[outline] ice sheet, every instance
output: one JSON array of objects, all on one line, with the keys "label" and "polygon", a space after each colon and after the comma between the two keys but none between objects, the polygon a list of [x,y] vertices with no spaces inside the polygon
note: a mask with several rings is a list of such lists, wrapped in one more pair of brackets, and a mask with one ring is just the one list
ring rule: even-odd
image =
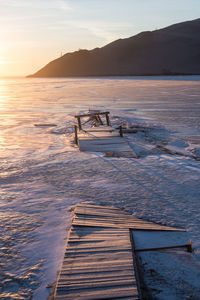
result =
[{"label": "ice sheet", "polygon": [[[200,174],[199,148],[200,110],[200,77],[137,78],[33,79],[0,79],[0,113],[1,117],[0,152],[1,163],[0,168],[1,175],[0,180],[1,197],[0,201],[1,227],[0,249],[1,265],[0,298],[5,299],[16,299],[16,297],[23,299],[46,299],[48,293],[47,284],[54,282],[62,260],[70,218],[69,207],[83,201],[123,208],[136,217],[168,225],[183,227],[187,229],[195,249],[194,254],[170,254],[171,261],[178,261],[176,287],[159,293],[152,276],[147,276],[146,279],[154,295],[160,299],[172,299],[184,291],[182,300],[192,295],[193,299],[198,299],[200,293],[199,278],[200,248],[200,215],[199,202],[200,188],[199,184]],[[74,120],[73,115],[90,109],[110,110],[112,116],[111,121],[113,126],[123,125],[129,128],[138,128],[137,133],[124,135],[137,154],[137,159],[103,157],[101,153],[80,153],[73,141],[73,128],[71,124]],[[38,123],[49,123],[58,124],[53,128],[44,128],[34,127]],[[154,269],[153,265],[159,261],[155,253],[150,256],[152,266],[148,265],[147,270]],[[165,267],[166,254],[159,256],[160,268]],[[185,274],[190,267],[188,275],[192,273],[193,282]],[[149,263],[149,258],[143,255],[144,262]],[[160,240],[152,237],[152,241]]]}]

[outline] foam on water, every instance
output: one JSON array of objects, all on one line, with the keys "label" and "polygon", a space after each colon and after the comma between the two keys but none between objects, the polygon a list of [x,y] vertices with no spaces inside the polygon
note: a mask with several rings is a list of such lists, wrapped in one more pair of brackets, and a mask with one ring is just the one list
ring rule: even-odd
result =
[{"label": "foam on water", "polygon": [[[188,276],[184,273],[188,267],[184,259],[181,260],[181,271],[178,277],[179,287],[173,292],[179,296],[184,292],[186,296],[191,295],[195,300],[200,293],[200,288],[196,282],[200,282],[199,268],[200,260],[200,226],[199,193],[200,163],[192,157],[199,151],[200,131],[200,77],[137,78],[91,78],[47,79],[0,79],[0,156],[1,160],[0,169],[1,174],[0,181],[1,196],[0,201],[1,228],[0,247],[0,299],[45,299],[48,294],[46,286],[56,280],[56,275],[61,263],[65,245],[66,230],[69,226],[70,214],[69,207],[83,201],[109,205],[124,208],[135,216],[168,225],[185,227],[189,232],[196,250],[189,259],[192,270]],[[110,110],[114,126],[120,124],[130,127],[138,127],[143,129],[136,134],[126,136],[130,145],[138,155],[139,159],[108,158],[96,153],[80,153],[73,143],[72,129],[73,115],[90,109]],[[57,127],[34,127],[39,123],[54,123]],[[157,298],[159,292],[154,291]],[[145,263],[149,263],[146,256]],[[152,282],[152,288],[156,288]]]}]

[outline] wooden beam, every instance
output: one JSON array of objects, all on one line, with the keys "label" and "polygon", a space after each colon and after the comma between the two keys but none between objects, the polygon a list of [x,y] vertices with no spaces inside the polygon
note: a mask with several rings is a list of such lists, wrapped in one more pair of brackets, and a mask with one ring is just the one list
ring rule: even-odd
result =
[{"label": "wooden beam", "polygon": [[103,124],[103,123],[100,116],[98,115],[97,114],[97,119],[102,126]]},{"label": "wooden beam", "polygon": [[107,126],[111,126],[109,116],[109,112],[107,112],[105,113],[106,117]]},{"label": "wooden beam", "polygon": [[83,129],[82,128],[80,117],[77,117],[78,121],[79,130]]},{"label": "wooden beam", "polygon": [[141,249],[136,249],[133,251],[137,252],[152,251],[163,250],[167,249],[180,248],[185,248],[188,250],[186,251],[191,253],[192,251],[192,244],[191,239],[187,244],[181,245],[170,246],[160,247],[151,248]]},{"label": "wooden beam", "polygon": [[109,112],[99,112],[95,113],[92,113],[80,115],[75,115],[75,118],[88,117],[95,115],[105,115],[111,113]]},{"label": "wooden beam", "polygon": [[74,125],[75,141],[75,144],[78,145],[78,131],[77,133],[78,129],[77,125]]},{"label": "wooden beam", "polygon": [[122,126],[119,126],[119,129],[120,137],[123,137],[123,133]]}]

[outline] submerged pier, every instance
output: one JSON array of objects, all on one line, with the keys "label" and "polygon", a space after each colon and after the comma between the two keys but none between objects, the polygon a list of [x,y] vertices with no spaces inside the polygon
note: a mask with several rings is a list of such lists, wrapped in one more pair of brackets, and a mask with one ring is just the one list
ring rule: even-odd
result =
[{"label": "submerged pier", "polygon": [[[105,153],[109,156],[128,157],[136,157],[136,155],[127,142],[123,137],[122,127],[120,126],[118,130],[112,127],[110,121],[109,116],[109,112],[95,112],[90,114],[78,115],[74,117],[78,120],[74,127],[75,133],[75,143],[79,146],[80,151],[95,152],[100,152]],[[89,121],[94,121],[95,126],[90,127],[84,126]],[[85,122],[81,122],[85,118],[90,118]],[[105,125],[103,122],[103,116],[106,120]]]},{"label": "submerged pier", "polygon": [[131,230],[149,230],[186,231],[182,229],[164,226],[132,217],[119,209],[112,207],[94,205],[81,203],[75,207],[74,214],[62,266],[58,279],[55,292],[55,300],[68,299],[119,299],[141,299],[141,295],[140,286],[137,274],[137,270],[134,253],[134,241],[131,234]]}]

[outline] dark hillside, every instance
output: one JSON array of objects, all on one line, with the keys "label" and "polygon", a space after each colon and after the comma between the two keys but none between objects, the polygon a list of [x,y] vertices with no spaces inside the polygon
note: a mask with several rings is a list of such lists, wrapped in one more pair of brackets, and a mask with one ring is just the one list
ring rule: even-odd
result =
[{"label": "dark hillside", "polygon": [[153,75],[200,74],[200,19],[176,24],[159,30],[143,32],[132,37],[124,39],[117,40],[101,48],[97,48],[92,50],[80,50],[72,53],[68,53],[61,57],[51,62],[31,76],[36,77],[56,77],[79,76],[94,76],[135,75]]}]

